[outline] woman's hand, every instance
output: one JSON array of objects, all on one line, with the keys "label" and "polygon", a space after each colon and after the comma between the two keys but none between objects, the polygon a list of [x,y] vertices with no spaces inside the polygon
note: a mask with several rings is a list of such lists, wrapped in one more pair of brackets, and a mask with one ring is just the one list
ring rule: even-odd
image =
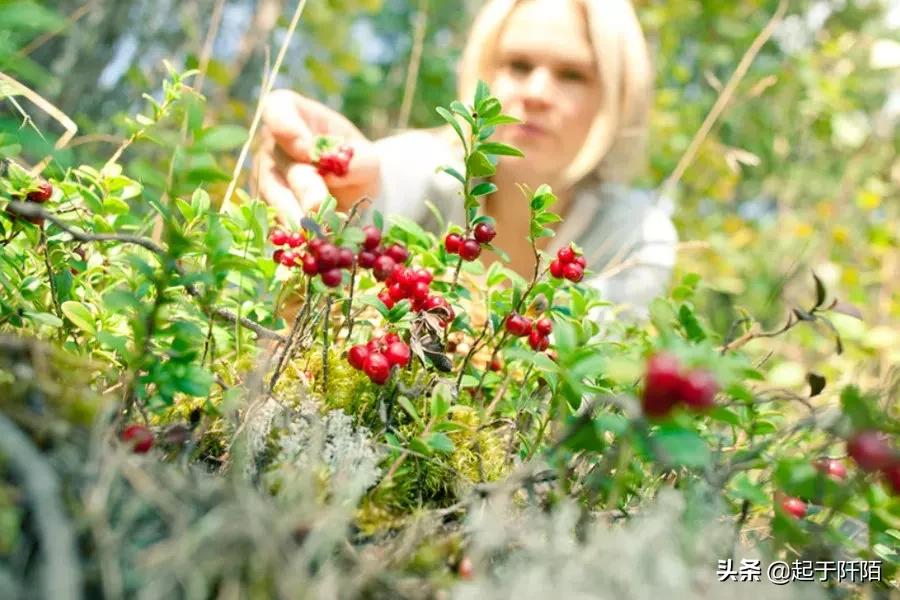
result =
[{"label": "woman's hand", "polygon": [[[380,177],[379,161],[374,145],[344,116],[315,101],[288,90],[275,90],[266,98],[263,111],[262,143],[254,167],[254,180],[263,199],[276,208],[282,218],[296,224],[308,213],[317,209],[329,193],[337,199],[339,210],[347,210],[355,202],[364,196],[373,197],[378,193]],[[331,136],[352,147],[354,152],[347,174],[341,177],[331,174],[320,176],[312,162],[310,151],[318,135]]]}]

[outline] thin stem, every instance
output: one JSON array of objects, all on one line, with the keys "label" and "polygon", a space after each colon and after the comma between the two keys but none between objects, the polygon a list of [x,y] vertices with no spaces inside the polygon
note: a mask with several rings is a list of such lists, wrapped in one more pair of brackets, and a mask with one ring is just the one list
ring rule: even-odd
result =
[{"label": "thin stem", "polygon": [[329,358],[328,351],[329,347],[328,328],[330,320],[329,316],[331,310],[332,296],[329,294],[326,298],[325,318],[323,320],[323,395],[327,396],[329,372]]}]

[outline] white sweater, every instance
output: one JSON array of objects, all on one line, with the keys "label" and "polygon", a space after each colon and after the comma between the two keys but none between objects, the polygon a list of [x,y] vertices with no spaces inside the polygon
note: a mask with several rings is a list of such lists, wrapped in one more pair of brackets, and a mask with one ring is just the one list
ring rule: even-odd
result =
[{"label": "white sweater", "polygon": [[[582,247],[591,274],[584,282],[598,289],[604,299],[619,304],[639,318],[645,317],[650,301],[666,292],[675,261],[678,236],[671,219],[671,203],[650,191],[643,191],[616,184],[585,181],[577,187],[574,202],[547,249],[552,252],[572,241]],[[453,166],[463,173],[461,152],[432,131],[417,130],[397,134],[377,141],[381,163],[381,190],[374,206],[385,215],[400,214],[437,233],[437,223],[424,201],[429,200],[438,208],[446,221],[461,224],[465,221],[460,182],[437,169],[443,166]]]}]

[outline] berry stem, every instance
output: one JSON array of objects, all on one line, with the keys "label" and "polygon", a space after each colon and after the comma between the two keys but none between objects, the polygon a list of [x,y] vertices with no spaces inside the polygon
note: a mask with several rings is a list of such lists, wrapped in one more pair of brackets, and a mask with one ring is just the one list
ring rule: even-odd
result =
[{"label": "berry stem", "polygon": [[323,395],[327,396],[329,369],[329,362],[328,351],[329,345],[328,332],[329,318],[332,300],[332,297],[329,293],[326,297],[325,317],[323,320]]},{"label": "berry stem", "polygon": [[[47,276],[50,284],[51,295],[51,299],[58,318],[63,322],[64,318],[58,296],[58,291],[49,255],[50,251],[46,233],[42,227],[40,233],[40,245],[43,249],[43,255],[47,272]],[[61,327],[57,329],[57,334],[60,342],[64,342],[64,328]]]}]

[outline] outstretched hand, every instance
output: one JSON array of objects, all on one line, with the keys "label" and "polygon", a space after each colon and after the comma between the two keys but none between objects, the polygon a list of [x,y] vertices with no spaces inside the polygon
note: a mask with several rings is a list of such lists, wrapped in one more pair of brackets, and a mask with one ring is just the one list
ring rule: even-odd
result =
[{"label": "outstretched hand", "polygon": [[[262,143],[254,165],[254,180],[263,199],[276,208],[282,219],[296,224],[308,213],[317,209],[329,193],[334,196],[340,210],[347,210],[355,202],[364,196],[373,197],[378,193],[380,172],[378,156],[374,145],[344,116],[320,103],[289,90],[275,90],[266,98],[263,111]],[[320,175],[312,161],[311,151],[317,136],[333,136],[354,150],[348,173],[342,176],[332,174]]]}]

